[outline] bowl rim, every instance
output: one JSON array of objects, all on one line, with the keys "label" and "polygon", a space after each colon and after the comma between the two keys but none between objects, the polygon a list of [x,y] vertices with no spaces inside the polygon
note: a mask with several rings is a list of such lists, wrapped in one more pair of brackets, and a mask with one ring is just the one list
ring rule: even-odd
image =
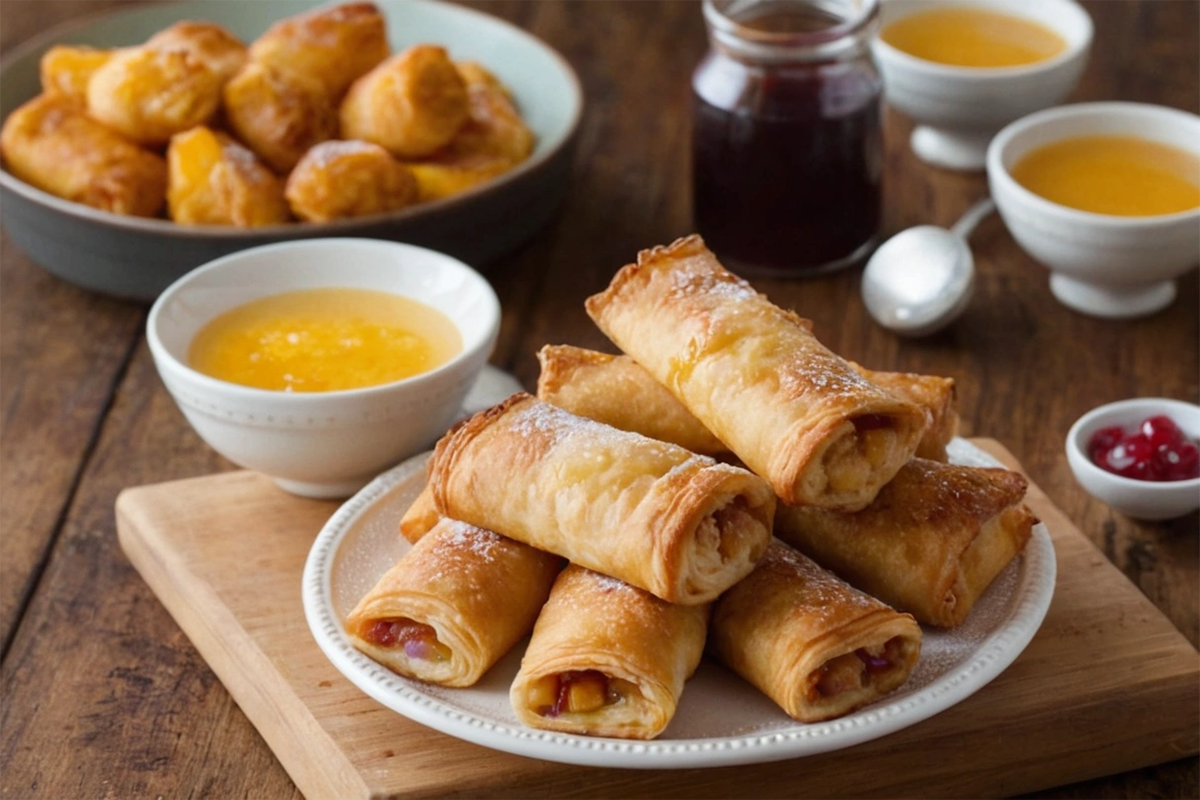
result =
[{"label": "bowl rim", "polygon": [[[227,397],[245,401],[255,400],[301,404],[314,404],[337,399],[367,399],[403,388],[417,387],[459,367],[482,353],[490,353],[498,336],[502,313],[499,300],[486,278],[462,261],[442,252],[412,244],[362,237],[318,237],[270,243],[239,250],[204,263],[175,280],[156,299],[147,316],[145,334],[152,357],[160,372],[165,368],[199,388],[223,393]],[[441,262],[434,269],[449,269],[476,283],[482,293],[487,313],[491,319],[479,341],[470,346],[464,341],[462,349],[452,358],[433,369],[390,382],[348,389],[314,392],[290,392],[252,387],[215,378],[197,370],[175,356],[161,340],[158,331],[159,322],[167,303],[190,283],[208,272],[228,268],[230,264],[267,252],[329,247],[365,247],[383,250],[418,252],[425,256],[433,256]],[[262,296],[281,294],[291,290],[281,289]],[[251,300],[247,299],[235,304],[231,309]],[[335,280],[328,288],[337,288]]]},{"label": "bowl rim", "polygon": [[[585,104],[582,82],[568,60],[552,46],[528,31],[506,20],[478,10],[439,0],[405,0],[405,4],[446,7],[468,16],[483,18],[510,28],[551,57],[567,79],[571,101],[569,122],[556,138],[508,171],[455,195],[421,203],[402,209],[318,223],[299,220],[256,227],[178,223],[169,219],[118,214],[64,199],[26,183],[0,165],[0,187],[10,190],[27,200],[75,218],[130,231],[188,238],[235,240],[242,238],[306,234],[315,230],[328,231],[331,237],[355,233],[361,228],[372,224],[401,222],[455,207],[501,190],[504,186],[539,168],[557,155],[579,133]],[[14,62],[39,49],[49,47],[54,40],[107,18],[142,13],[150,9],[171,8],[175,2],[154,2],[127,9],[106,9],[58,24],[21,43],[0,59],[0,81]],[[313,8],[329,3],[315,2]],[[29,102],[30,97],[15,108]]]},{"label": "bowl rim", "polygon": [[[1083,35],[1080,41],[1072,46],[1070,42],[1064,51],[1050,58],[1023,65],[1004,67],[980,67],[946,64],[917,57],[886,42],[881,36],[886,26],[881,24],[880,32],[872,38],[872,48],[880,59],[889,59],[915,72],[923,73],[930,77],[964,79],[981,82],[1034,75],[1065,65],[1089,52],[1094,36],[1094,24],[1090,15],[1076,0],[1056,0],[1079,16],[1083,24]],[[881,11],[888,3],[880,3]],[[1062,35],[1060,31],[1055,30],[1056,34]]]},{"label": "bowl rim", "polygon": [[1077,473],[1081,472],[1096,481],[1106,482],[1108,487],[1135,490],[1150,494],[1164,494],[1188,490],[1200,490],[1200,477],[1174,481],[1147,481],[1130,478],[1106,471],[1094,463],[1087,454],[1082,439],[1084,430],[1097,421],[1118,413],[1144,407],[1148,410],[1154,409],[1159,413],[1168,413],[1171,408],[1185,409],[1200,416],[1200,405],[1175,398],[1157,397],[1137,397],[1107,403],[1092,409],[1081,416],[1073,423],[1067,434],[1065,447],[1069,465]]},{"label": "bowl rim", "polygon": [[[1082,210],[1056,203],[1026,188],[1013,178],[1004,161],[1004,151],[1018,135],[1059,120],[1097,114],[1128,117],[1149,116],[1175,120],[1182,124],[1193,124],[1200,131],[1200,117],[1187,111],[1164,105],[1126,101],[1097,101],[1061,105],[1031,113],[1008,124],[995,135],[989,145],[986,160],[988,179],[1023,205],[1031,206],[1035,212],[1056,215],[1062,219],[1134,230],[1174,224],[1181,221],[1200,220],[1200,206],[1168,214],[1131,216],[1107,214]],[[1073,136],[1063,136],[1045,144],[1053,143]]]}]

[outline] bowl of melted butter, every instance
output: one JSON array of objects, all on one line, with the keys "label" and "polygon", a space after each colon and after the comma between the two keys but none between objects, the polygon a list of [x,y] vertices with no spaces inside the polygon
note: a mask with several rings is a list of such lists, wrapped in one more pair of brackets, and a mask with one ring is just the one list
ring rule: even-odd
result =
[{"label": "bowl of melted butter", "polygon": [[992,141],[988,155],[989,186],[999,212],[1017,243],[1032,257],[1050,270],[1050,290],[1062,304],[1087,315],[1116,319],[1142,317],[1170,306],[1176,295],[1175,279],[1194,267],[1200,259],[1200,117],[1182,110],[1140,103],[1100,102],[1073,104],[1036,112],[1005,127]]},{"label": "bowl of melted butter", "polygon": [[1032,112],[1055,105],[1074,89],[1086,65],[1093,36],[1092,21],[1076,0],[887,0],[881,4],[881,29],[871,45],[883,78],[888,103],[917,122],[909,141],[915,154],[926,162],[943,168],[972,171],[985,169],[987,147],[993,135],[1010,122]]},{"label": "bowl of melted butter", "polygon": [[185,417],[205,442],[236,464],[265,473],[286,491],[306,497],[347,497],[386,468],[428,447],[450,426],[493,349],[500,321],[500,305],[488,282],[468,266],[445,254],[410,245],[367,239],[312,239],[268,245],[225,256],[188,274],[167,289],[154,304],[147,323],[147,337],[159,375]]}]

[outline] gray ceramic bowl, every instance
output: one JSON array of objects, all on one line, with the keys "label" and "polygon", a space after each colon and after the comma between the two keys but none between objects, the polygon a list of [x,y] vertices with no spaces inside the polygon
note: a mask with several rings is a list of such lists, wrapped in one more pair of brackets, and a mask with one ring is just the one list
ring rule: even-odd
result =
[{"label": "gray ceramic bowl", "polygon": [[[548,45],[509,23],[463,7],[426,0],[376,0],[387,19],[390,43],[395,51],[421,41],[444,44],[455,59],[476,59],[494,71],[513,91],[524,118],[539,137],[533,157],[505,175],[462,195],[401,211],[323,224],[295,223],[245,230],[219,226],[182,226],[169,221],[115,215],[51,196],[0,170],[0,197],[6,233],[31,259],[59,277],[91,290],[126,298],[152,300],[173,281],[191,269],[228,253],[266,243],[310,237],[357,236],[401,241],[444,252],[476,267],[523,242],[549,220],[564,195],[583,104],[580,84],[569,64]],[[205,2],[201,0],[148,7],[76,21],[52,30],[22,45],[0,63],[0,118],[40,92],[39,59],[48,48],[60,42],[107,47],[137,44],[156,32],[181,19],[208,20],[225,26],[245,41],[253,40],[276,20],[321,4],[312,0],[274,0],[270,2]]]}]

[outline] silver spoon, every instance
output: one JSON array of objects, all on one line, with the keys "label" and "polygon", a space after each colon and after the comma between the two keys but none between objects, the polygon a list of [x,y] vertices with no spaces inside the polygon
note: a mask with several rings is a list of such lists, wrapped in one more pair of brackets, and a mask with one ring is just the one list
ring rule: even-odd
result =
[{"label": "silver spoon", "polygon": [[863,299],[870,314],[878,323],[897,333],[908,336],[923,336],[941,329],[960,315],[968,305],[974,288],[974,261],[967,240],[977,225],[995,209],[994,201],[986,197],[971,207],[950,230],[930,225],[917,226],[898,233],[878,248],[869,260],[864,270],[861,287]]}]

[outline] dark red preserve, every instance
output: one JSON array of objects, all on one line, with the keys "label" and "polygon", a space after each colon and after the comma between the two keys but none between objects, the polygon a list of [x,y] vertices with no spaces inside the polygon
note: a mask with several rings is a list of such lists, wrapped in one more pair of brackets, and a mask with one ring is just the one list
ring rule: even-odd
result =
[{"label": "dark red preserve", "polygon": [[735,272],[772,276],[803,276],[830,271],[862,261],[874,246],[880,227],[882,149],[880,115],[881,82],[869,56],[869,40],[877,26],[875,0],[704,0],[704,10],[712,47],[693,75],[693,209],[696,228],[711,249]]},{"label": "dark red preserve", "polygon": [[1144,420],[1136,428],[1130,429],[1116,426],[1099,429],[1088,442],[1088,456],[1102,469],[1129,478],[1152,481],[1174,481],[1200,477],[1200,449],[1195,441],[1188,439],[1172,419],[1161,414]]}]

